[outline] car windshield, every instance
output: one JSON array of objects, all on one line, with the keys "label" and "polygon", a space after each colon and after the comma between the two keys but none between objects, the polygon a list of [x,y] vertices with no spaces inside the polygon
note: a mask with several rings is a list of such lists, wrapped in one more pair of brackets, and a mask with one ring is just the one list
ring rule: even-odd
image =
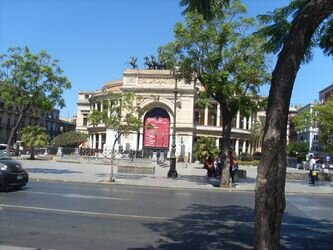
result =
[{"label": "car windshield", "polygon": [[0,151],[0,160],[10,159],[10,156],[9,156],[5,153],[2,151]]}]

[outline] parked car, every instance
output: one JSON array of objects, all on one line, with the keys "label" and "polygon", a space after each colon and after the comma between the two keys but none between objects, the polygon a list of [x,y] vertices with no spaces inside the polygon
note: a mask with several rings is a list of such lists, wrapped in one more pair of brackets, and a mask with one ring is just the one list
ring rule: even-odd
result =
[{"label": "parked car", "polygon": [[28,183],[29,176],[26,170],[24,170],[21,163],[14,159],[13,159],[9,156],[3,152],[0,151],[0,191],[4,191],[9,187],[13,187],[20,188],[24,186]]},{"label": "parked car", "polygon": [[[0,144],[0,152],[6,153],[7,144]],[[15,149],[11,147],[10,148],[10,154],[13,155],[14,155],[15,151]]]}]

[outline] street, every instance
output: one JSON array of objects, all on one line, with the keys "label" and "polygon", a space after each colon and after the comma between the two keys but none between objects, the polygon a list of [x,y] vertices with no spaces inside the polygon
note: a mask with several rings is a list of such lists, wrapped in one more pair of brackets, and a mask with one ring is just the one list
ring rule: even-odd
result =
[{"label": "street", "polygon": [[[254,192],[233,192],[217,190],[193,190],[166,188],[140,187],[121,185],[91,184],[83,184],[59,182],[37,182],[31,181],[27,187],[17,191],[0,193],[0,249],[6,249],[6,246],[17,246],[46,249],[251,249],[253,245],[254,227]],[[281,249],[331,249],[333,245],[332,235],[333,231],[333,197],[329,195],[310,195],[295,194],[287,196],[287,206],[282,227],[281,244]]]}]

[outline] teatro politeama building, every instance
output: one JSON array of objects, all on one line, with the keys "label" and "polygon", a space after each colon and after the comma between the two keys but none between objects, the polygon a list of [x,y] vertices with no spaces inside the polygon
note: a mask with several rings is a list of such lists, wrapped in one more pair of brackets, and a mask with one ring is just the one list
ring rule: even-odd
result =
[{"label": "teatro politeama building", "polygon": [[[123,74],[123,79],[108,82],[97,91],[79,91],[77,118],[77,131],[88,133],[89,137],[87,147],[106,153],[111,150],[115,138],[113,129],[106,128],[102,123],[97,126],[89,125],[89,114],[95,109],[102,110],[101,101],[106,99],[108,91],[117,92],[132,92],[142,97],[141,108],[145,108],[146,112],[143,116],[142,121],[143,125],[139,133],[135,131],[130,134],[122,136],[118,141],[116,147],[116,151],[139,151],[143,157],[160,157],[164,159],[170,155],[173,131],[175,128],[175,135],[176,155],[177,159],[187,162],[193,161],[193,149],[198,137],[215,137],[218,146],[222,131],[219,105],[213,99],[208,107],[199,107],[196,103],[197,91],[204,91],[200,84],[196,83],[189,84],[182,80],[176,80],[174,74],[168,70],[125,70]],[[257,113],[247,118],[239,113],[233,123],[231,142],[236,154],[247,153],[251,154],[257,150],[250,142],[250,133],[251,127],[257,117]],[[154,129],[147,129],[147,124],[151,124]]]}]

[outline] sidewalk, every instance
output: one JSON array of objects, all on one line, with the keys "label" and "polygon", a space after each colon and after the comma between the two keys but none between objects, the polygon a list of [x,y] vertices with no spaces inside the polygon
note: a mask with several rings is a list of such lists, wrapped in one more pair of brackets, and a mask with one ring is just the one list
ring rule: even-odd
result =
[{"label": "sidewalk", "polygon": [[[148,174],[144,175],[140,174],[123,174],[117,173],[117,167],[114,167],[114,174],[115,182],[109,182],[111,166],[107,165],[87,163],[72,163],[52,161],[40,160],[30,161],[32,160],[22,160],[23,166],[29,173],[30,179],[35,180],[47,180],[71,182],[98,183],[105,183],[114,185],[121,184],[143,186],[171,188],[182,188],[214,190],[243,191],[255,191],[256,167],[246,167],[242,166],[239,168],[247,171],[247,179],[238,179],[236,187],[225,189],[218,188],[219,180],[214,178],[207,178],[205,169],[200,168],[193,164],[177,164],[178,178],[167,178],[168,167],[155,166],[155,174],[152,175]],[[333,184],[329,182],[316,182],[316,186],[312,186],[303,180],[287,180],[286,185],[286,193],[308,193],[333,194]]]}]

